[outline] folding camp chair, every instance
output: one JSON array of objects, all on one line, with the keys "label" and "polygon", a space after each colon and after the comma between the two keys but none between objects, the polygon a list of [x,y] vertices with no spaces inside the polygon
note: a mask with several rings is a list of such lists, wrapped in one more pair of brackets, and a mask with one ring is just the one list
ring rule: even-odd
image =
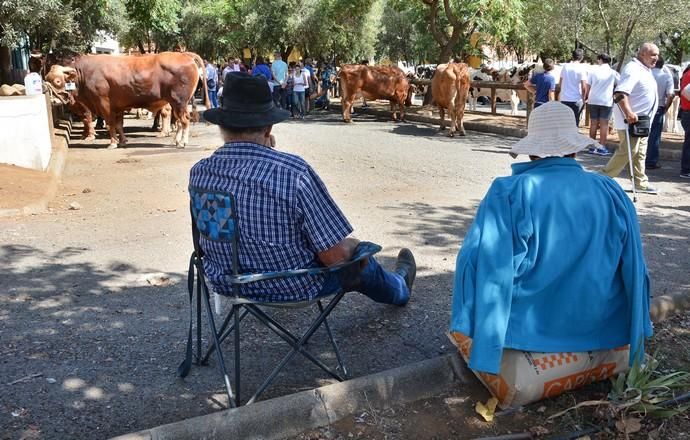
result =
[{"label": "folding camp chair", "polygon": [[[186,377],[191,368],[193,354],[192,341],[194,286],[196,281],[196,344],[195,365],[205,365],[212,353],[216,352],[219,366],[226,388],[230,407],[240,406],[240,324],[249,313],[292,347],[245,404],[253,403],[266,389],[290,360],[299,353],[337,380],[342,382],[347,376],[347,370],[328,323],[327,318],[357,277],[361,261],[380,251],[381,246],[362,241],[352,259],[336,266],[311,268],[278,272],[245,274],[240,272],[238,255],[239,243],[238,223],[234,196],[229,193],[190,188],[193,242],[195,247],[190,259],[188,278],[188,289],[190,305],[190,322],[185,360],[178,366],[178,376]],[[344,288],[326,296],[320,296],[311,301],[289,302],[260,302],[239,295],[239,286],[260,281],[282,278],[332,273],[336,271]],[[227,302],[232,306],[219,329],[216,325],[210,301],[210,294],[204,271],[203,262],[204,255],[199,243],[200,235],[211,241],[227,243],[231,247],[232,261],[232,273],[226,275],[226,283],[231,286],[232,295],[227,296]],[[314,305],[318,306],[318,313],[305,333],[300,336],[295,335],[263,309],[276,307],[283,308],[308,307]],[[337,358],[339,371],[326,365],[306,350],[305,345],[314,333],[323,323]],[[226,368],[221,343],[234,333],[234,394]],[[212,337],[205,355],[201,356],[202,297],[204,304]],[[331,298],[325,308],[321,301],[327,298]]]}]

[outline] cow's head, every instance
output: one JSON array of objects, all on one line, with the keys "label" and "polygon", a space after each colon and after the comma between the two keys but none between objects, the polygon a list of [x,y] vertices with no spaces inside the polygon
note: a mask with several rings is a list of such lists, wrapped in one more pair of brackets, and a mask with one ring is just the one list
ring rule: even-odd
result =
[{"label": "cow's head", "polygon": [[45,79],[59,92],[65,91],[65,87],[66,83],[72,82],[76,82],[78,77],[76,69],[59,65],[53,65],[50,70]]},{"label": "cow's head", "polygon": [[44,80],[50,84],[58,95],[65,103],[69,102],[72,103],[74,99],[71,94],[66,88],[66,83],[73,83],[77,81],[78,75],[76,69],[59,65],[53,65]]}]

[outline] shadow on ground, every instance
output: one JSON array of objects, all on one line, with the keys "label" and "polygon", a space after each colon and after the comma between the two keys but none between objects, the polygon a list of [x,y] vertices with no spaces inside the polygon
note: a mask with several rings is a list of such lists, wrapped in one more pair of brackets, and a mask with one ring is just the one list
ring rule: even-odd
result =
[{"label": "shadow on ground", "polygon": [[[48,253],[32,247],[7,245],[0,248],[4,290],[0,298],[0,325],[2,373],[0,388],[0,425],[9,437],[70,439],[82,437],[85,432],[104,438],[217,411],[226,405],[223,383],[213,356],[208,367],[194,367],[185,381],[176,377],[176,369],[184,354],[189,313],[184,268],[178,273],[160,274],[171,281],[169,286],[150,286],[143,278],[147,268],[134,267],[125,260],[115,260],[104,270],[84,260],[85,248],[65,248]],[[433,357],[451,350],[445,335],[449,314],[452,273],[431,273],[418,277],[411,302],[404,307],[377,304],[357,293],[348,294],[329,319],[353,378]],[[463,234],[471,213],[458,207],[435,208],[418,206],[414,217],[401,214],[412,207],[390,207],[401,234],[425,230],[421,237],[426,245],[442,247]],[[287,350],[285,344],[248,320],[243,331],[243,395],[251,393]],[[333,380],[302,358],[297,356],[264,395],[263,399],[321,386]],[[328,365],[336,365],[322,328],[309,343],[309,350]],[[304,331],[311,315],[308,311],[281,311],[276,313],[292,327]],[[395,262],[389,257],[379,258],[384,267],[392,268]],[[231,353],[229,340],[224,352]],[[233,360],[225,358],[229,368]],[[204,328],[204,343],[208,336]]]}]

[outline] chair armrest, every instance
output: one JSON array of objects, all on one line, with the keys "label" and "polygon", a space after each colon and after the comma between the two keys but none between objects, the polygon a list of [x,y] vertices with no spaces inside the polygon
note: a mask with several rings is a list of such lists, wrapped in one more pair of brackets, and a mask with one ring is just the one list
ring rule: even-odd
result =
[{"label": "chair armrest", "polygon": [[362,260],[374,255],[382,250],[381,246],[377,244],[365,241],[359,243],[351,259],[333,266],[325,267],[317,267],[276,272],[270,272],[250,274],[242,274],[234,276],[226,276],[226,282],[230,284],[237,285],[246,284],[280,278],[287,278],[308,275],[315,275],[339,271],[354,264],[358,263]]}]

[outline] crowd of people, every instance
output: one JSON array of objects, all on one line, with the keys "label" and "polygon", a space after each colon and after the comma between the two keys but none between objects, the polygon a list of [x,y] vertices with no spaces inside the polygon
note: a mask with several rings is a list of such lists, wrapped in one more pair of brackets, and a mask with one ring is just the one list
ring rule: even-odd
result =
[{"label": "crowd of people", "polygon": [[[658,190],[650,186],[646,171],[659,169],[659,146],[665,117],[675,97],[674,83],[671,75],[664,67],[664,59],[660,56],[658,47],[651,43],[645,43],[639,49],[636,56],[624,66],[620,74],[611,67],[611,57],[604,53],[598,54],[596,67],[584,65],[584,53],[582,49],[574,49],[570,62],[563,65],[558,80],[553,76],[554,62],[550,58],[543,61],[543,73],[534,74],[525,84],[525,88],[535,94],[535,108],[556,99],[556,83],[560,83],[559,100],[573,111],[575,122],[579,126],[582,112],[586,104],[590,118],[589,136],[593,139],[598,139],[599,145],[588,148],[589,153],[604,156],[612,156],[601,172],[611,177],[619,175],[632,158],[635,189],[639,192],[656,194]],[[609,130],[609,122],[612,116],[619,140],[619,147],[613,155],[606,147]],[[680,178],[690,178],[690,140],[686,126],[685,161],[681,165]],[[686,68],[681,78],[681,90],[690,77],[690,68]],[[688,104],[681,96],[681,106],[684,111]]]},{"label": "crowd of people", "polygon": [[220,104],[217,97],[222,97],[222,86],[228,74],[232,72],[245,72],[252,76],[261,76],[266,79],[274,102],[277,107],[289,111],[292,118],[302,119],[316,108],[329,109],[329,102],[328,92],[335,85],[335,70],[331,64],[323,63],[318,67],[311,58],[287,63],[283,60],[281,52],[275,52],[270,63],[266,57],[258,56],[252,65],[243,62],[238,58],[228,58],[222,67],[206,60],[206,79],[212,108],[217,108]]}]

